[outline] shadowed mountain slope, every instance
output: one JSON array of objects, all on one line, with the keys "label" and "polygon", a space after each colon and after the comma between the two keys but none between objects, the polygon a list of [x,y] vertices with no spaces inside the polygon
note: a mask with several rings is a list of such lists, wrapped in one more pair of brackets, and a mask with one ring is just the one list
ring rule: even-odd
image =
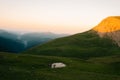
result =
[{"label": "shadowed mountain slope", "polygon": [[[98,26],[89,31],[82,33],[77,34],[67,37],[56,39],[54,40],[39,46],[37,46],[23,53],[35,54],[44,55],[60,56],[71,57],[85,58],[84,59],[92,57],[98,57],[102,56],[113,55],[120,54],[120,49],[117,44],[116,45],[112,38],[110,38],[110,36],[99,37],[101,36],[98,34],[101,30],[101,33],[104,29],[104,28],[106,29],[107,28],[101,26],[105,25],[103,26],[109,27],[106,23],[106,19],[108,19],[108,22],[107,23],[111,26],[112,26],[111,24],[111,20],[114,19],[119,21],[119,17],[116,18],[117,17],[108,17],[99,24],[103,29],[103,30],[101,28],[99,32],[99,30],[100,26]],[[118,23],[118,22],[114,21],[116,22],[115,24],[120,27]],[[109,33],[111,32],[107,32],[109,31],[109,29],[106,33]],[[101,24],[104,23],[105,23],[105,24]]]}]

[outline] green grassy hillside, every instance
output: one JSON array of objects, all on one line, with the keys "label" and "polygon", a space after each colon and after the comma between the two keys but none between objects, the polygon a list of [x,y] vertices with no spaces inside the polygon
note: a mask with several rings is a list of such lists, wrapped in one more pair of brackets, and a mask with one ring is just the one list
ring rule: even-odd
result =
[{"label": "green grassy hillside", "polygon": [[[47,56],[27,55],[29,54],[14,54],[4,53],[0,53],[0,80],[120,80],[120,68],[119,70],[120,64],[120,56],[113,56],[101,58],[92,58],[88,60],[83,60],[75,58],[71,58]],[[67,66],[67,67],[59,69],[51,69],[49,65],[50,64],[55,62],[62,62],[66,64]],[[117,57],[117,60],[116,60],[112,58]],[[109,59],[109,63],[103,63],[108,61]],[[110,61],[111,59],[112,61],[112,62]],[[104,62],[103,61],[104,59]]]},{"label": "green grassy hillside", "polygon": [[86,32],[82,33],[67,37],[63,38],[56,39],[40,46],[35,47],[23,53],[32,54],[45,55],[49,56],[53,55],[51,56],[57,56],[72,57],[76,57],[84,59],[92,57],[98,57],[103,56],[114,55],[119,54],[120,50],[120,48],[115,44],[114,44],[112,40],[106,37],[107,38],[100,38],[96,33],[96,32],[91,30],[91,31]]}]

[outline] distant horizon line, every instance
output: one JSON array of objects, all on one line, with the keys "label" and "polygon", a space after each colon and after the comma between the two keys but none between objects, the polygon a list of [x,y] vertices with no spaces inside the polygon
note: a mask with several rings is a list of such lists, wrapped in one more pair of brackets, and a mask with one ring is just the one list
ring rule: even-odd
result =
[{"label": "distant horizon line", "polygon": [[0,29],[0,31],[4,31],[14,33],[20,34],[33,33],[48,33],[55,34],[59,34],[72,35],[72,32],[71,34],[69,33],[58,33],[50,31],[29,31],[17,30],[4,29]]}]

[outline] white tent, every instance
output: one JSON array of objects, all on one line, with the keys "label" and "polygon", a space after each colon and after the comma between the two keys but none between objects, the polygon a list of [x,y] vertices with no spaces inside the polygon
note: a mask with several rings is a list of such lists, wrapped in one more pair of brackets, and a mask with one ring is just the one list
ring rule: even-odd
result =
[{"label": "white tent", "polygon": [[51,68],[62,68],[67,66],[63,63],[59,62],[60,63],[53,63],[51,64]]}]

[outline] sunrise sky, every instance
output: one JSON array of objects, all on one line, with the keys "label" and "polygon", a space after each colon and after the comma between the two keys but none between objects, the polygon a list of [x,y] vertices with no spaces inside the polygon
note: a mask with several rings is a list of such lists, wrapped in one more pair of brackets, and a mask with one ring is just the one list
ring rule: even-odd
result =
[{"label": "sunrise sky", "polygon": [[47,32],[62,33],[66,33],[73,34],[85,31],[90,29],[96,25],[104,18],[110,16],[120,16],[120,0],[0,0],[0,29],[11,30],[15,31],[19,31],[30,32],[30,31],[35,32],[35,31],[40,32]]}]

